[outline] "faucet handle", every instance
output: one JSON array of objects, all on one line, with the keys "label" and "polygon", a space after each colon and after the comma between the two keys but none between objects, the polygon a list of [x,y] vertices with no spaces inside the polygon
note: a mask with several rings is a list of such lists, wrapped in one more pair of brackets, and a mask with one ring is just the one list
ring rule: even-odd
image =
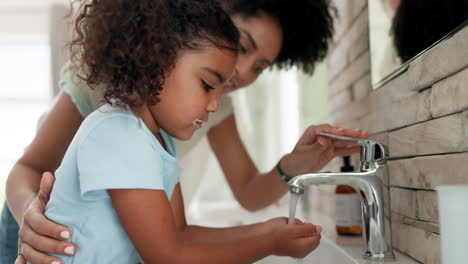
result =
[{"label": "faucet handle", "polygon": [[345,140],[355,142],[361,146],[361,162],[367,163],[379,161],[386,160],[389,155],[388,149],[386,145],[376,142],[362,139],[343,136],[336,135],[322,132],[318,132],[317,135],[319,136],[323,136],[341,140]]},{"label": "faucet handle", "polygon": [[350,137],[342,136],[337,135],[323,132],[318,132],[317,135],[322,136],[324,136],[332,138],[341,140],[352,141],[358,143],[358,144],[363,145],[368,144],[369,140],[360,139],[358,138],[354,138]]}]

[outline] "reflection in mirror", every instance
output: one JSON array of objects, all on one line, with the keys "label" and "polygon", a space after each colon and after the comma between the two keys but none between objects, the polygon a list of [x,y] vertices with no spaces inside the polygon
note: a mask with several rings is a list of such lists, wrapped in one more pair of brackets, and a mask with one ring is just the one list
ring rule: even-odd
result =
[{"label": "reflection in mirror", "polygon": [[371,72],[373,87],[377,88],[390,79],[407,68],[404,64],[441,39],[454,29],[468,20],[468,0],[463,0],[368,0],[369,12],[369,22],[371,54]]}]

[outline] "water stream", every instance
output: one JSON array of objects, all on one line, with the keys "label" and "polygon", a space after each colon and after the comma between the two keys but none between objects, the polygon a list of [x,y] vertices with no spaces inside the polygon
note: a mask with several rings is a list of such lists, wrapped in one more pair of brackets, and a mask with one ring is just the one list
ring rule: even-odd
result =
[{"label": "water stream", "polygon": [[[294,224],[295,222],[296,209],[298,200],[301,196],[302,195],[290,192],[290,198],[289,211],[289,215],[288,224]],[[299,264],[303,264],[303,259],[296,258],[297,263]]]},{"label": "water stream", "polygon": [[289,217],[288,224],[294,224],[295,220],[296,210],[298,199],[301,197],[299,196],[301,195],[290,192],[290,196],[289,213]]}]

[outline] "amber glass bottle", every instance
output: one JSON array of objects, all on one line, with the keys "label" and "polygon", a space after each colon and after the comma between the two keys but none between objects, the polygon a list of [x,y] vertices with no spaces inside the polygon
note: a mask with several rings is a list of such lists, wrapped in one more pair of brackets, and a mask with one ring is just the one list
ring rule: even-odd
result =
[{"label": "amber glass bottle", "polygon": [[[355,190],[351,187],[346,185],[338,185],[336,188],[336,230],[338,234],[343,235],[362,235],[361,206],[361,202],[359,196]],[[350,172],[354,171],[353,165],[351,166],[349,157],[344,157],[344,164],[340,171],[345,172]]]}]

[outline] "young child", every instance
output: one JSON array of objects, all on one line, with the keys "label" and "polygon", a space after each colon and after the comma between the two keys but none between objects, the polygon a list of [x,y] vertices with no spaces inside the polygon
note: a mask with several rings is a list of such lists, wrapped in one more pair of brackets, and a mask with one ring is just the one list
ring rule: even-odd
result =
[{"label": "young child", "polygon": [[60,166],[55,173],[56,181],[46,208],[46,217],[71,228],[73,234],[71,242],[79,248],[67,248],[69,254],[74,256],[61,257],[64,263],[236,263],[251,263],[270,254],[303,257],[316,248],[320,239],[319,229],[310,224],[286,225],[286,218],[272,219],[266,222],[247,226],[217,229],[186,225],[180,185],[174,138],[186,140],[208,120],[209,113],[218,110],[218,97],[226,80],[230,78],[235,66],[239,33],[230,19],[214,0],[95,0],[83,5],[75,24],[77,36],[72,42],[74,58],[85,71],[84,78],[91,87],[102,90],[107,103],[86,118],[70,145]]}]

